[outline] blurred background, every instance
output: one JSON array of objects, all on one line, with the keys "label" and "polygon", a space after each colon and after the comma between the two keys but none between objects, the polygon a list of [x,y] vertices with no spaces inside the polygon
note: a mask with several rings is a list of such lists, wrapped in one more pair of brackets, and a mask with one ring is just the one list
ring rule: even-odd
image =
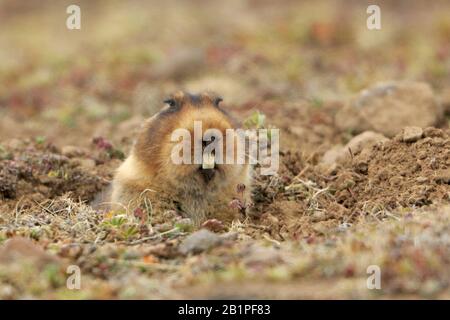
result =
[{"label": "blurred background", "polygon": [[[244,116],[257,109],[262,110],[273,123],[295,136],[295,124],[310,126],[318,118],[325,117],[353,94],[380,81],[400,79],[427,81],[440,96],[447,97],[450,80],[450,1],[375,1],[381,8],[381,30],[368,30],[366,25],[368,1],[196,1],[28,1],[2,0],[0,5],[0,135],[2,139],[42,136],[56,143],[84,145],[90,143],[93,136],[106,136],[127,148],[129,139],[141,120],[157,111],[166,95],[178,89],[193,91],[212,90],[222,95],[227,107]],[[66,25],[66,7],[75,3],[81,7],[81,30],[67,30]],[[300,143],[314,146],[333,138],[334,133],[319,126],[321,133]],[[324,114],[317,110],[325,105]],[[287,114],[284,110],[295,110]]]}]

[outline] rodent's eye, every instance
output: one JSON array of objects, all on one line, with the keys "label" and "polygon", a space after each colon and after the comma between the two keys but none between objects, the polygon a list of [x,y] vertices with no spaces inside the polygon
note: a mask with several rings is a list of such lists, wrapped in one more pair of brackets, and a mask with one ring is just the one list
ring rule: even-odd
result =
[{"label": "rodent's eye", "polygon": [[218,97],[214,99],[214,104],[217,108],[219,105],[221,101],[222,103],[223,99],[220,97]]},{"label": "rodent's eye", "polygon": [[173,99],[167,99],[163,101],[165,102],[164,103],[169,105],[171,107],[175,107],[176,105],[176,101]]}]

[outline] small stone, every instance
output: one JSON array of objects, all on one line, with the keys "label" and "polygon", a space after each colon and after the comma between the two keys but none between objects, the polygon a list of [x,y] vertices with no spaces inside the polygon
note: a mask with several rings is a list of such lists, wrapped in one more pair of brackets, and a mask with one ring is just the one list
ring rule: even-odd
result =
[{"label": "small stone", "polygon": [[155,225],[154,228],[157,232],[165,232],[170,230],[174,227],[173,226],[172,224],[167,222],[168,223],[163,223]]},{"label": "small stone", "polygon": [[321,160],[322,164],[330,166],[347,161],[351,159],[351,155],[355,155],[360,153],[364,150],[369,149],[378,143],[384,142],[389,140],[382,134],[377,133],[372,131],[366,131],[352,138],[345,146],[339,145],[333,147],[324,154]]},{"label": "small stone", "polygon": [[237,232],[226,232],[228,233],[221,234],[220,237],[222,241],[222,242],[233,241],[237,240],[239,235]]},{"label": "small stone", "polygon": [[402,183],[402,179],[403,180],[401,176],[397,175],[395,176],[393,176],[389,181],[390,185],[394,187],[398,186]]},{"label": "small stone", "polygon": [[420,176],[416,178],[416,182],[421,183],[423,183],[428,182],[428,178],[426,177]]},{"label": "small stone", "polygon": [[325,212],[321,211],[315,211],[311,216],[311,221],[313,222],[317,222],[326,220],[328,217],[328,216]]},{"label": "small stone", "polygon": [[425,151],[421,151],[417,154],[417,158],[421,160],[425,160],[423,159],[427,158],[427,152]]},{"label": "small stone", "polygon": [[434,180],[438,183],[446,184],[450,184],[450,169],[445,169],[447,170],[444,170],[437,172],[435,177]]},{"label": "small stone", "polygon": [[313,229],[316,233],[321,234],[326,234],[330,231],[330,227],[327,221],[319,221],[313,225]]},{"label": "small stone", "polygon": [[279,264],[283,261],[283,258],[279,251],[275,248],[273,246],[269,247],[258,246],[254,245],[249,247],[245,249],[244,253],[243,262],[245,265],[252,266],[275,266]]},{"label": "small stone", "polygon": [[438,128],[432,127],[428,127],[423,130],[424,137],[443,137],[444,135],[444,131]]},{"label": "small stone", "polygon": [[437,137],[435,138],[433,138],[432,143],[435,147],[443,147],[445,145],[446,141],[441,138]]},{"label": "small stone", "polygon": [[176,218],[180,218],[180,217],[177,212],[176,210],[168,210],[164,211],[162,215],[165,220],[171,220]]},{"label": "small stone", "polygon": [[87,170],[95,168],[96,164],[95,160],[87,158],[73,158],[71,161],[72,164],[76,166],[80,167]]},{"label": "small stone", "polygon": [[382,134],[377,133],[372,131],[366,131],[354,137],[349,141],[345,147],[348,151],[349,148],[352,152],[354,154],[360,153],[364,148],[370,147],[380,142],[384,142],[389,140]]},{"label": "small stone", "polygon": [[195,232],[190,235],[180,244],[179,251],[183,254],[187,255],[188,254],[197,254],[208,250],[221,244],[223,240],[220,236],[212,232],[205,229],[202,229],[196,232]]},{"label": "small stone", "polygon": [[75,157],[79,157],[85,155],[85,151],[81,148],[80,147],[72,146],[68,145],[70,146],[66,146],[62,147],[61,152],[64,156],[71,158]]},{"label": "small stone", "polygon": [[264,215],[264,219],[269,225],[274,226],[278,226],[279,224],[279,219],[271,214],[269,213],[268,213]]},{"label": "small stone", "polygon": [[429,164],[430,168],[434,170],[437,170],[439,168],[439,164],[435,157],[434,157],[430,160]]},{"label": "small stone", "polygon": [[355,171],[362,174],[367,175],[368,173],[369,165],[367,161],[357,161],[354,166]]},{"label": "small stone", "polygon": [[202,228],[209,230],[213,232],[219,232],[223,230],[224,230],[225,227],[222,221],[215,219],[209,219],[202,224]]},{"label": "small stone", "polygon": [[422,128],[418,127],[405,127],[403,130],[403,138],[402,138],[404,142],[415,142],[422,138],[423,136],[423,132]]},{"label": "small stone", "polygon": [[83,252],[83,248],[79,245],[74,243],[75,244],[69,244],[62,246],[58,254],[62,257],[66,257],[75,259],[79,257]]}]

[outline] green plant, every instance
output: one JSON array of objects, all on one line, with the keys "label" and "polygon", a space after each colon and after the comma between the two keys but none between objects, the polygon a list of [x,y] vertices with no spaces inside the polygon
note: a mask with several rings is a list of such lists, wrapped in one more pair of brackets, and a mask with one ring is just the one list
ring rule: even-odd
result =
[{"label": "green plant", "polygon": [[103,222],[104,225],[116,228],[120,228],[121,226],[127,222],[127,217],[124,215],[117,215],[115,216],[114,216],[108,220]]},{"label": "green plant", "polygon": [[136,224],[132,224],[124,227],[121,234],[124,239],[127,240],[129,239],[138,233],[139,229],[137,225]]},{"label": "green plant", "polygon": [[42,136],[37,136],[36,138],[35,136],[35,141],[37,144],[41,144],[45,143],[46,139],[46,137]]},{"label": "green plant", "polygon": [[244,121],[244,127],[247,129],[260,129],[265,127],[265,123],[266,117],[264,114],[257,110],[250,116],[245,120]]}]

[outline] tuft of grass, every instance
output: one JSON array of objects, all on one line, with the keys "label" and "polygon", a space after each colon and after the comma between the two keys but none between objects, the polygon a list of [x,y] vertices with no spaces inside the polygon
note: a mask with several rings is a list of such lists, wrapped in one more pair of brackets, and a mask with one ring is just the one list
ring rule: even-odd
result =
[{"label": "tuft of grass", "polygon": [[324,102],[321,98],[315,97],[314,96],[311,100],[311,102],[313,107],[318,109],[322,107],[324,103]]},{"label": "tuft of grass", "polygon": [[44,276],[47,280],[51,287],[56,288],[61,287],[66,282],[59,266],[55,264],[48,264],[43,271]]},{"label": "tuft of grass", "polygon": [[123,225],[128,221],[126,215],[115,215],[117,216],[113,216],[110,220],[105,221],[104,224],[105,226],[109,226],[115,228],[119,228]]},{"label": "tuft of grass", "polygon": [[128,240],[138,234],[139,230],[139,229],[138,225],[134,224],[131,224],[127,225],[123,228],[122,229],[121,236],[126,240]]},{"label": "tuft of grass", "polygon": [[0,160],[12,160],[13,158],[13,154],[9,152],[1,145],[0,146]]},{"label": "tuft of grass", "polygon": [[184,221],[179,221],[174,224],[175,228],[177,228],[179,231],[187,233],[192,232],[194,229],[194,224],[192,223],[188,223]]},{"label": "tuft of grass", "polygon": [[254,113],[245,120],[244,121],[244,127],[247,129],[258,129],[265,128],[265,124],[266,116],[262,113],[259,111],[255,111]]},{"label": "tuft of grass", "polygon": [[44,144],[46,141],[46,137],[44,136],[39,136],[35,137],[35,142],[40,145]]}]

